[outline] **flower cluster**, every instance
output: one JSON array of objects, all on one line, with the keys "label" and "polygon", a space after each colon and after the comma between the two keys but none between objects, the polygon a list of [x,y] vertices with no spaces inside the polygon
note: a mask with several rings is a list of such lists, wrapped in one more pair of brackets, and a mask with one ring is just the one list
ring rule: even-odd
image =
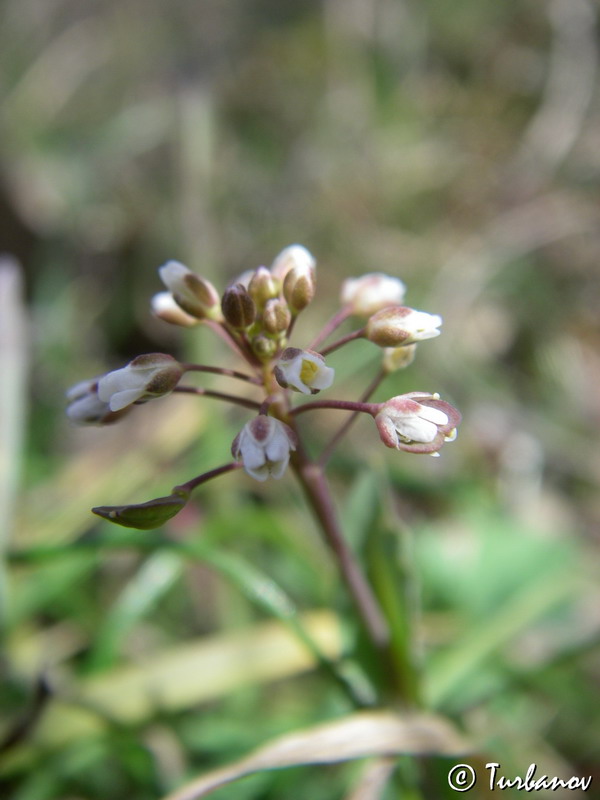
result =
[{"label": "flower cluster", "polygon": [[[406,288],[401,280],[377,272],[346,280],[341,287],[340,309],[304,348],[289,345],[297,317],[313,300],[316,287],[316,260],[306,248],[297,244],[284,248],[269,268],[262,266],[243,274],[220,294],[210,282],[177,261],[169,261],[158,270],[166,290],[152,298],[153,314],[171,324],[186,327],[202,326],[214,330],[246,366],[246,371],[199,364],[182,364],[169,355],[158,353],[140,355],[123,368],[75,386],[67,394],[70,404],[66,412],[72,421],[82,424],[106,424],[116,421],[134,406],[179,391],[229,402],[254,410],[255,415],[236,436],[232,445],[233,461],[174,488],[171,495],[135,506],[101,507],[93,511],[118,524],[144,528],[159,525],[182,508],[193,488],[216,476],[241,467],[257,481],[282,477],[290,463],[299,472],[310,463],[299,438],[298,414],[326,407],[353,412],[324,448],[319,462],[322,467],[336,444],[360,412],[372,415],[384,445],[409,452],[437,455],[444,444],[454,439],[461,414],[436,394],[416,392],[394,397],[383,404],[370,402],[370,398],[386,374],[409,365],[414,360],[417,343],[440,335],[441,317],[402,305]],[[381,348],[381,367],[378,377],[357,402],[344,399],[315,400],[293,405],[293,392],[312,396],[333,386],[335,369],[325,362],[329,354],[361,337]],[[184,375],[191,372],[220,374],[244,383],[251,395],[231,394],[180,384]],[[330,336],[352,316],[362,320],[360,327],[323,347]]]}]

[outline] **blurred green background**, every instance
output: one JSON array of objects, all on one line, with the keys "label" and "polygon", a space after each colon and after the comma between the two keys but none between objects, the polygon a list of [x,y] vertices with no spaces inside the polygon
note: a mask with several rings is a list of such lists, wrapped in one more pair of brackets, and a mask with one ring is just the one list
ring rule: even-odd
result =
[{"label": "blurred green background", "polygon": [[[371,534],[386,525],[401,533],[409,573],[423,604],[417,627],[427,704],[452,718],[475,742],[484,760],[501,762],[506,775],[522,775],[534,760],[550,775],[600,775],[599,425],[600,419],[600,198],[597,6],[590,0],[462,0],[453,4],[430,0],[174,0],[98,0],[5,0],[0,6],[0,250],[22,265],[23,306],[14,272],[3,263],[0,326],[2,346],[2,651],[0,655],[0,779],[10,800],[143,800],[160,797],[188,777],[234,758],[276,735],[341,715],[350,709],[334,685],[298,654],[252,668],[240,656],[212,670],[193,661],[213,635],[226,635],[230,646],[295,605],[328,654],[339,653],[338,628],[351,641],[354,625],[343,587],[291,476],[262,486],[237,473],[198,491],[194,504],[158,535],[115,530],[88,513],[92,505],[140,502],[228,459],[229,445],[248,414],[180,397],[146,405],[113,428],[75,430],[64,418],[64,390],[79,380],[119,367],[141,352],[161,351],[220,364],[226,356],[208,331],[180,331],[150,317],[149,298],[161,289],[156,270],[168,258],[177,258],[222,288],[235,274],[271,261],[281,248],[297,240],[312,250],[318,261],[318,297],[299,322],[294,344],[303,345],[336,308],[342,278],[380,270],[408,283],[407,303],[444,317],[443,336],[420,346],[415,364],[380,387],[378,399],[413,390],[438,391],[464,413],[459,439],[434,460],[386,451],[369,420],[359,422],[332,462],[331,477],[351,541],[368,566]],[[267,772],[215,793],[214,797],[264,800],[349,798],[362,764]],[[431,759],[407,766],[382,798],[454,797],[446,785],[447,760]],[[366,342],[331,356],[339,378],[328,396],[355,398],[377,371],[378,351]],[[125,700],[148,668],[157,668],[156,687],[129,710]],[[326,411],[305,431],[316,443],[333,423]]]}]

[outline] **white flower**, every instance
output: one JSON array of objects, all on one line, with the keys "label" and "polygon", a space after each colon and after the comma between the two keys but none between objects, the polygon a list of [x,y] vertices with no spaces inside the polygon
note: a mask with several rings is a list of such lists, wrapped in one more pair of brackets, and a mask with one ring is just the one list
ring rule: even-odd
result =
[{"label": "white flower", "polygon": [[170,292],[166,291],[155,294],[151,300],[151,309],[154,315],[160,319],[172,324],[184,327],[192,327],[199,324],[199,319],[185,312],[175,300],[173,296]]},{"label": "white flower", "polygon": [[208,281],[190,270],[178,261],[171,260],[159,268],[159,274],[162,281],[172,294],[175,301],[185,312],[200,319],[207,317],[214,318],[220,317],[220,298],[214,286]]},{"label": "white flower", "polygon": [[324,389],[329,388],[333,382],[335,373],[333,368],[327,367],[322,356],[315,352],[291,347],[284,350],[274,370],[275,377],[279,384],[285,388],[290,388],[305,394],[315,394]]},{"label": "white flower", "polygon": [[264,481],[270,476],[276,479],[281,478],[287,467],[290,456],[290,451],[296,449],[296,437],[293,431],[286,425],[273,417],[261,414],[245,425],[241,432],[236,437],[232,445],[232,454],[236,460],[241,460],[247,474],[259,481]]},{"label": "white flower", "polygon": [[93,424],[105,424],[115,421],[122,413],[113,413],[107,403],[100,400],[97,393],[98,378],[80,382],[69,389],[66,393],[66,397],[70,402],[65,413],[72,422],[80,425]]},{"label": "white flower", "polygon": [[441,400],[437,394],[415,392],[395,397],[383,404],[375,416],[375,420],[382,440],[386,446],[411,452],[433,454],[440,450],[444,443],[452,441],[456,438],[456,428],[461,418],[459,412],[448,403]]},{"label": "white flower", "polygon": [[392,306],[383,309],[374,314],[368,321],[365,327],[365,337],[381,347],[394,347],[410,344],[427,339],[437,337],[440,333],[439,327],[442,323],[442,318],[437,315],[402,306]]},{"label": "white flower", "polygon": [[406,286],[400,279],[381,273],[369,273],[357,278],[346,279],[343,283],[341,290],[341,301],[342,305],[350,306],[354,314],[360,316],[368,316],[383,308],[393,305],[400,305],[405,297]]},{"label": "white flower", "polygon": [[297,244],[292,244],[281,251],[271,265],[271,271],[272,275],[283,283],[286,276],[290,270],[295,269],[299,270],[299,274],[308,275],[313,275],[316,265],[316,261],[314,257],[304,246]]},{"label": "white flower", "polygon": [[176,386],[183,373],[183,368],[172,356],[157,353],[138,356],[124,368],[108,373],[98,381],[98,395],[100,400],[108,404],[111,411],[118,411],[136,402],[141,402],[170,393]]}]

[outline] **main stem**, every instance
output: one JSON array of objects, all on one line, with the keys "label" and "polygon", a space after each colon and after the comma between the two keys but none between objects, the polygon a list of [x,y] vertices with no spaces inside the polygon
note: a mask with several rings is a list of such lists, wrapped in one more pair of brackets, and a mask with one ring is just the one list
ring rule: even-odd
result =
[{"label": "main stem", "polygon": [[327,541],[337,559],[340,570],[370,638],[375,647],[381,651],[387,651],[390,639],[389,628],[375,596],[350,548],[346,542],[339,524],[327,482],[322,468],[317,464],[310,462],[301,451],[294,457],[293,464],[308,501],[321,525]]}]

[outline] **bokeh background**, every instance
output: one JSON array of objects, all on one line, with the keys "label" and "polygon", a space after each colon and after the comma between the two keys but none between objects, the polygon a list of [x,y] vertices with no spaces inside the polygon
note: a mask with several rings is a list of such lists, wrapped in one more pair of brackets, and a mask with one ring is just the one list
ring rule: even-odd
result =
[{"label": "bokeh background", "polygon": [[[378,400],[411,390],[438,391],[461,409],[464,419],[458,440],[434,460],[386,451],[368,420],[359,422],[332,462],[331,476],[353,545],[362,553],[384,505],[408,544],[407,570],[423,604],[415,634],[422,652],[426,703],[452,718],[507,775],[520,775],[535,761],[550,775],[599,775],[600,592],[598,586],[600,511],[600,316],[600,128],[597,5],[589,0],[371,0],[175,0],[99,0],[5,0],[0,7],[0,195],[2,418],[3,631],[0,739],[4,751],[0,777],[13,800],[158,798],[188,777],[238,756],[277,735],[348,711],[336,689],[298,654],[288,662],[276,647],[267,667],[253,667],[234,649],[285,607],[278,590],[310,617],[326,651],[337,653],[337,621],[352,629],[351,613],[337,575],[291,477],[262,486],[236,473],[199,492],[193,505],[158,536],[115,531],[89,513],[91,505],[141,502],[228,458],[229,443],[248,415],[184,397],[147,404],[114,428],[76,430],[63,418],[66,387],[122,365],[141,352],[161,351],[220,364],[227,357],[208,331],[181,331],[150,317],[149,298],[161,289],[156,270],[166,259],[177,258],[221,287],[243,270],[270,263],[280,249],[298,240],[318,257],[318,297],[299,323],[295,343],[302,345],[337,306],[341,279],[377,270],[401,277],[408,285],[407,303],[444,317],[443,336],[420,346],[415,364],[380,387]],[[362,764],[264,773],[214,794],[224,798],[348,798]],[[366,342],[332,355],[338,397],[355,398],[377,371],[378,351]],[[382,797],[445,797],[448,763],[434,758],[406,771]],[[126,706],[145,670],[157,667],[156,692]],[[335,421],[326,411],[306,431],[318,442]],[[200,659],[208,642],[230,657],[211,669]]]}]

